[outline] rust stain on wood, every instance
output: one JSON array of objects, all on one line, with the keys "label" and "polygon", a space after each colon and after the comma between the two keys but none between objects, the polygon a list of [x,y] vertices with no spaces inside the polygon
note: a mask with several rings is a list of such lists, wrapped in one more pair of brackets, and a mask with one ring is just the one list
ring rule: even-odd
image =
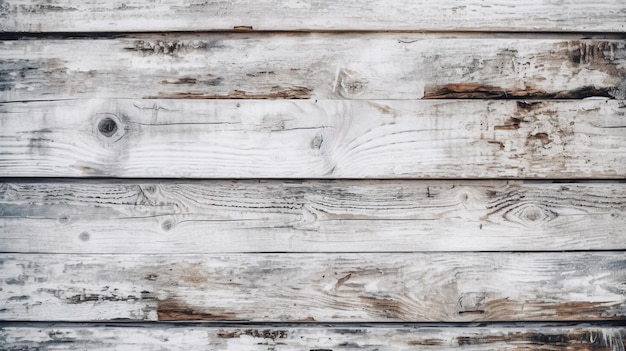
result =
[{"label": "rust stain on wood", "polygon": [[181,92],[171,93],[161,92],[154,96],[146,96],[145,99],[225,99],[309,99],[312,95],[312,90],[305,87],[296,87],[283,89],[279,87],[274,87],[270,92],[264,93],[251,93],[239,90],[234,90],[225,95],[214,95],[197,92]]},{"label": "rust stain on wood", "polygon": [[172,298],[168,298],[163,300],[159,300],[157,304],[157,310],[158,320],[163,321],[203,320],[208,321],[240,321],[234,313],[221,310],[209,311],[203,308],[203,310],[199,310],[176,299]]},{"label": "rust stain on wood", "polygon": [[234,31],[245,32],[253,31],[253,26],[234,26],[233,29]]}]

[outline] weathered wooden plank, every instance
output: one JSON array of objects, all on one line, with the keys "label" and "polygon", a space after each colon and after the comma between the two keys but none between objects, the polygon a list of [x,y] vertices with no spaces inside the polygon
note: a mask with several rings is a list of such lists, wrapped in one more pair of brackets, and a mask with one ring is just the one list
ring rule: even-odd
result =
[{"label": "weathered wooden plank", "polygon": [[136,98],[255,99],[408,99],[475,98],[582,98],[596,96],[626,98],[626,40],[534,39],[479,37],[440,38],[422,34],[381,34],[282,34],[250,36],[225,34],[144,36],[106,39],[42,40],[12,40],[0,42],[0,101],[14,101],[87,98]]},{"label": "weathered wooden plank", "polygon": [[576,350],[617,351],[624,350],[625,328],[582,325],[570,326],[548,326],[512,327],[490,326],[486,327],[406,326],[333,326],[329,328],[310,326],[265,326],[253,325],[220,327],[156,325],[112,326],[68,325],[59,324],[41,325],[16,325],[0,326],[0,349],[8,351],[38,350],[42,351],[53,350],[131,350],[144,351],[161,350],[184,351],[197,349],[278,351],[297,350],[380,350],[447,350],[454,349],[469,351],[509,350],[514,351]]},{"label": "weathered wooden plank", "polygon": [[210,101],[188,100],[96,100],[8,103],[0,105],[0,171],[5,177],[50,176],[232,178],[494,178],[498,177],[553,178],[623,178],[626,174],[626,109],[623,101],[593,100],[565,102],[483,101],[322,101],[230,100]]},{"label": "weathered wooden plank", "polygon": [[0,252],[185,254],[190,253],[265,252],[497,251],[626,250],[626,183],[567,183],[556,184],[497,181],[234,181],[221,180],[204,182],[176,181],[49,181],[0,183]]},{"label": "weathered wooden plank", "polygon": [[495,253],[295,254],[258,254],[213,256],[185,255],[89,255],[2,254],[0,270],[0,319],[28,321],[79,321],[127,319],[136,320],[307,321],[330,322],[452,321],[520,321],[621,320],[626,318],[626,295],[623,288],[626,275],[626,253],[620,252],[578,253]]},{"label": "weathered wooden plank", "polygon": [[104,2],[95,0],[76,1],[66,0],[4,0],[0,7],[0,31],[26,32],[135,31],[255,30],[416,30],[538,31],[592,31],[625,32],[626,5],[622,1],[608,0],[599,0],[592,2],[577,0],[558,2],[531,0],[521,2],[513,0],[467,1],[442,0],[438,1],[414,0],[358,0],[301,2],[286,0],[275,0],[187,1],[183,3],[173,0],[148,1],[144,0],[112,0]]}]

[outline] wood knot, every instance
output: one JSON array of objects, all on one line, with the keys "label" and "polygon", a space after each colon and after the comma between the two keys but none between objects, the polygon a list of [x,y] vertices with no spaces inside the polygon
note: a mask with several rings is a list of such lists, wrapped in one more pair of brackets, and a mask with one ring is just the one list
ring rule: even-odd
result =
[{"label": "wood knot", "polygon": [[558,214],[540,206],[530,203],[521,203],[514,208],[506,212],[505,217],[507,220],[521,224],[525,226],[534,228],[543,226],[546,223],[558,217]]},{"label": "wood knot", "polygon": [[80,232],[79,239],[84,242],[85,242],[89,240],[90,238],[90,234],[87,232],[82,232],[81,234]]},{"label": "wood knot", "polygon": [[361,95],[366,91],[369,84],[367,80],[357,75],[357,72],[347,69],[343,69],[339,74],[337,78],[340,88],[340,94],[345,97],[353,97]]},{"label": "wood knot", "polygon": [[128,118],[123,115],[119,115],[111,113],[99,113],[94,117],[92,127],[93,125],[93,131],[102,142],[108,145],[111,145],[119,141],[126,134],[127,128],[127,124]]},{"label": "wood knot", "polygon": [[174,225],[173,221],[172,221],[168,219],[163,222],[161,226],[164,231],[169,231]]},{"label": "wood knot", "polygon": [[117,132],[118,128],[117,124],[113,119],[109,117],[104,117],[98,124],[98,131],[103,135],[107,137],[111,137]]}]

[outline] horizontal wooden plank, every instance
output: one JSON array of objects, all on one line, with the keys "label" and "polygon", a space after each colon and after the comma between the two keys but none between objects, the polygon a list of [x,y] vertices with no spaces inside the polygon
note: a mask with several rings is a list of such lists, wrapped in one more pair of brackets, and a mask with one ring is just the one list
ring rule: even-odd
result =
[{"label": "horizontal wooden plank", "polygon": [[231,326],[221,327],[141,325],[132,326],[48,325],[0,326],[0,340],[4,351],[37,350],[41,351],[82,350],[129,350],[146,351],[159,350],[184,351],[197,349],[275,351],[300,350],[356,350],[363,351],[420,350],[424,349],[435,350],[495,351],[508,350],[512,351],[579,350],[615,351],[624,350],[625,328],[615,327],[599,327],[584,325],[575,326],[521,327],[456,327],[434,326],[418,327],[406,326],[374,327],[346,326],[333,326],[329,328],[305,326],[297,327],[280,327],[252,325],[235,327]]},{"label": "horizontal wooden plank", "polygon": [[120,255],[2,254],[0,270],[0,319],[30,321],[155,320],[267,321],[370,322],[409,321],[413,322],[615,320],[626,319],[626,295],[623,288],[626,275],[626,252],[603,252],[599,253],[416,253],[302,254],[176,255]]},{"label": "horizontal wooden plank", "polygon": [[497,251],[626,250],[626,183],[570,183],[552,184],[515,181],[233,181],[222,180],[200,182],[180,181],[49,181],[0,183],[0,252],[77,253],[163,253],[167,254],[261,252]]},{"label": "horizontal wooden plank", "polygon": [[225,2],[161,0],[157,2],[142,0],[110,0],[105,2],[94,0],[77,1],[65,0],[4,0],[0,8],[0,31],[36,32],[125,31],[136,31],[259,30],[420,30],[537,31],[593,31],[626,32],[625,16],[626,6],[623,2],[612,0],[597,0],[593,2],[577,0],[563,2],[534,0],[521,2],[513,0],[466,1],[442,0],[436,2],[423,0],[358,0],[301,2],[285,0],[233,0]]},{"label": "horizontal wooden plank", "polygon": [[596,96],[626,99],[626,40],[579,40],[569,38],[537,39],[478,37],[441,38],[422,34],[301,34],[243,35],[210,34],[200,35],[153,35],[95,40],[91,38],[70,40],[11,40],[0,42],[0,101],[13,101],[92,98],[297,99],[382,99],[503,98],[582,98]]},{"label": "horizontal wooden plank", "polygon": [[626,174],[626,109],[623,101],[590,99],[582,101],[548,102],[498,101],[386,101],[188,100],[80,100],[0,104],[0,173],[7,177],[76,177],[293,178],[559,178],[624,178]]}]

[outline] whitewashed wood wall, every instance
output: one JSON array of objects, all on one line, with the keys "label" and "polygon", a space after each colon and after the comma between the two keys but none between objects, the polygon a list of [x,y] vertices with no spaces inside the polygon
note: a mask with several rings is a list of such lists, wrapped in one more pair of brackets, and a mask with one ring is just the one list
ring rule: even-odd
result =
[{"label": "whitewashed wood wall", "polygon": [[255,0],[207,1],[193,0],[0,0],[0,350],[279,350],[341,351],[352,350],[624,350],[626,334],[626,2],[613,0],[438,0],[351,0],[337,1]]}]

